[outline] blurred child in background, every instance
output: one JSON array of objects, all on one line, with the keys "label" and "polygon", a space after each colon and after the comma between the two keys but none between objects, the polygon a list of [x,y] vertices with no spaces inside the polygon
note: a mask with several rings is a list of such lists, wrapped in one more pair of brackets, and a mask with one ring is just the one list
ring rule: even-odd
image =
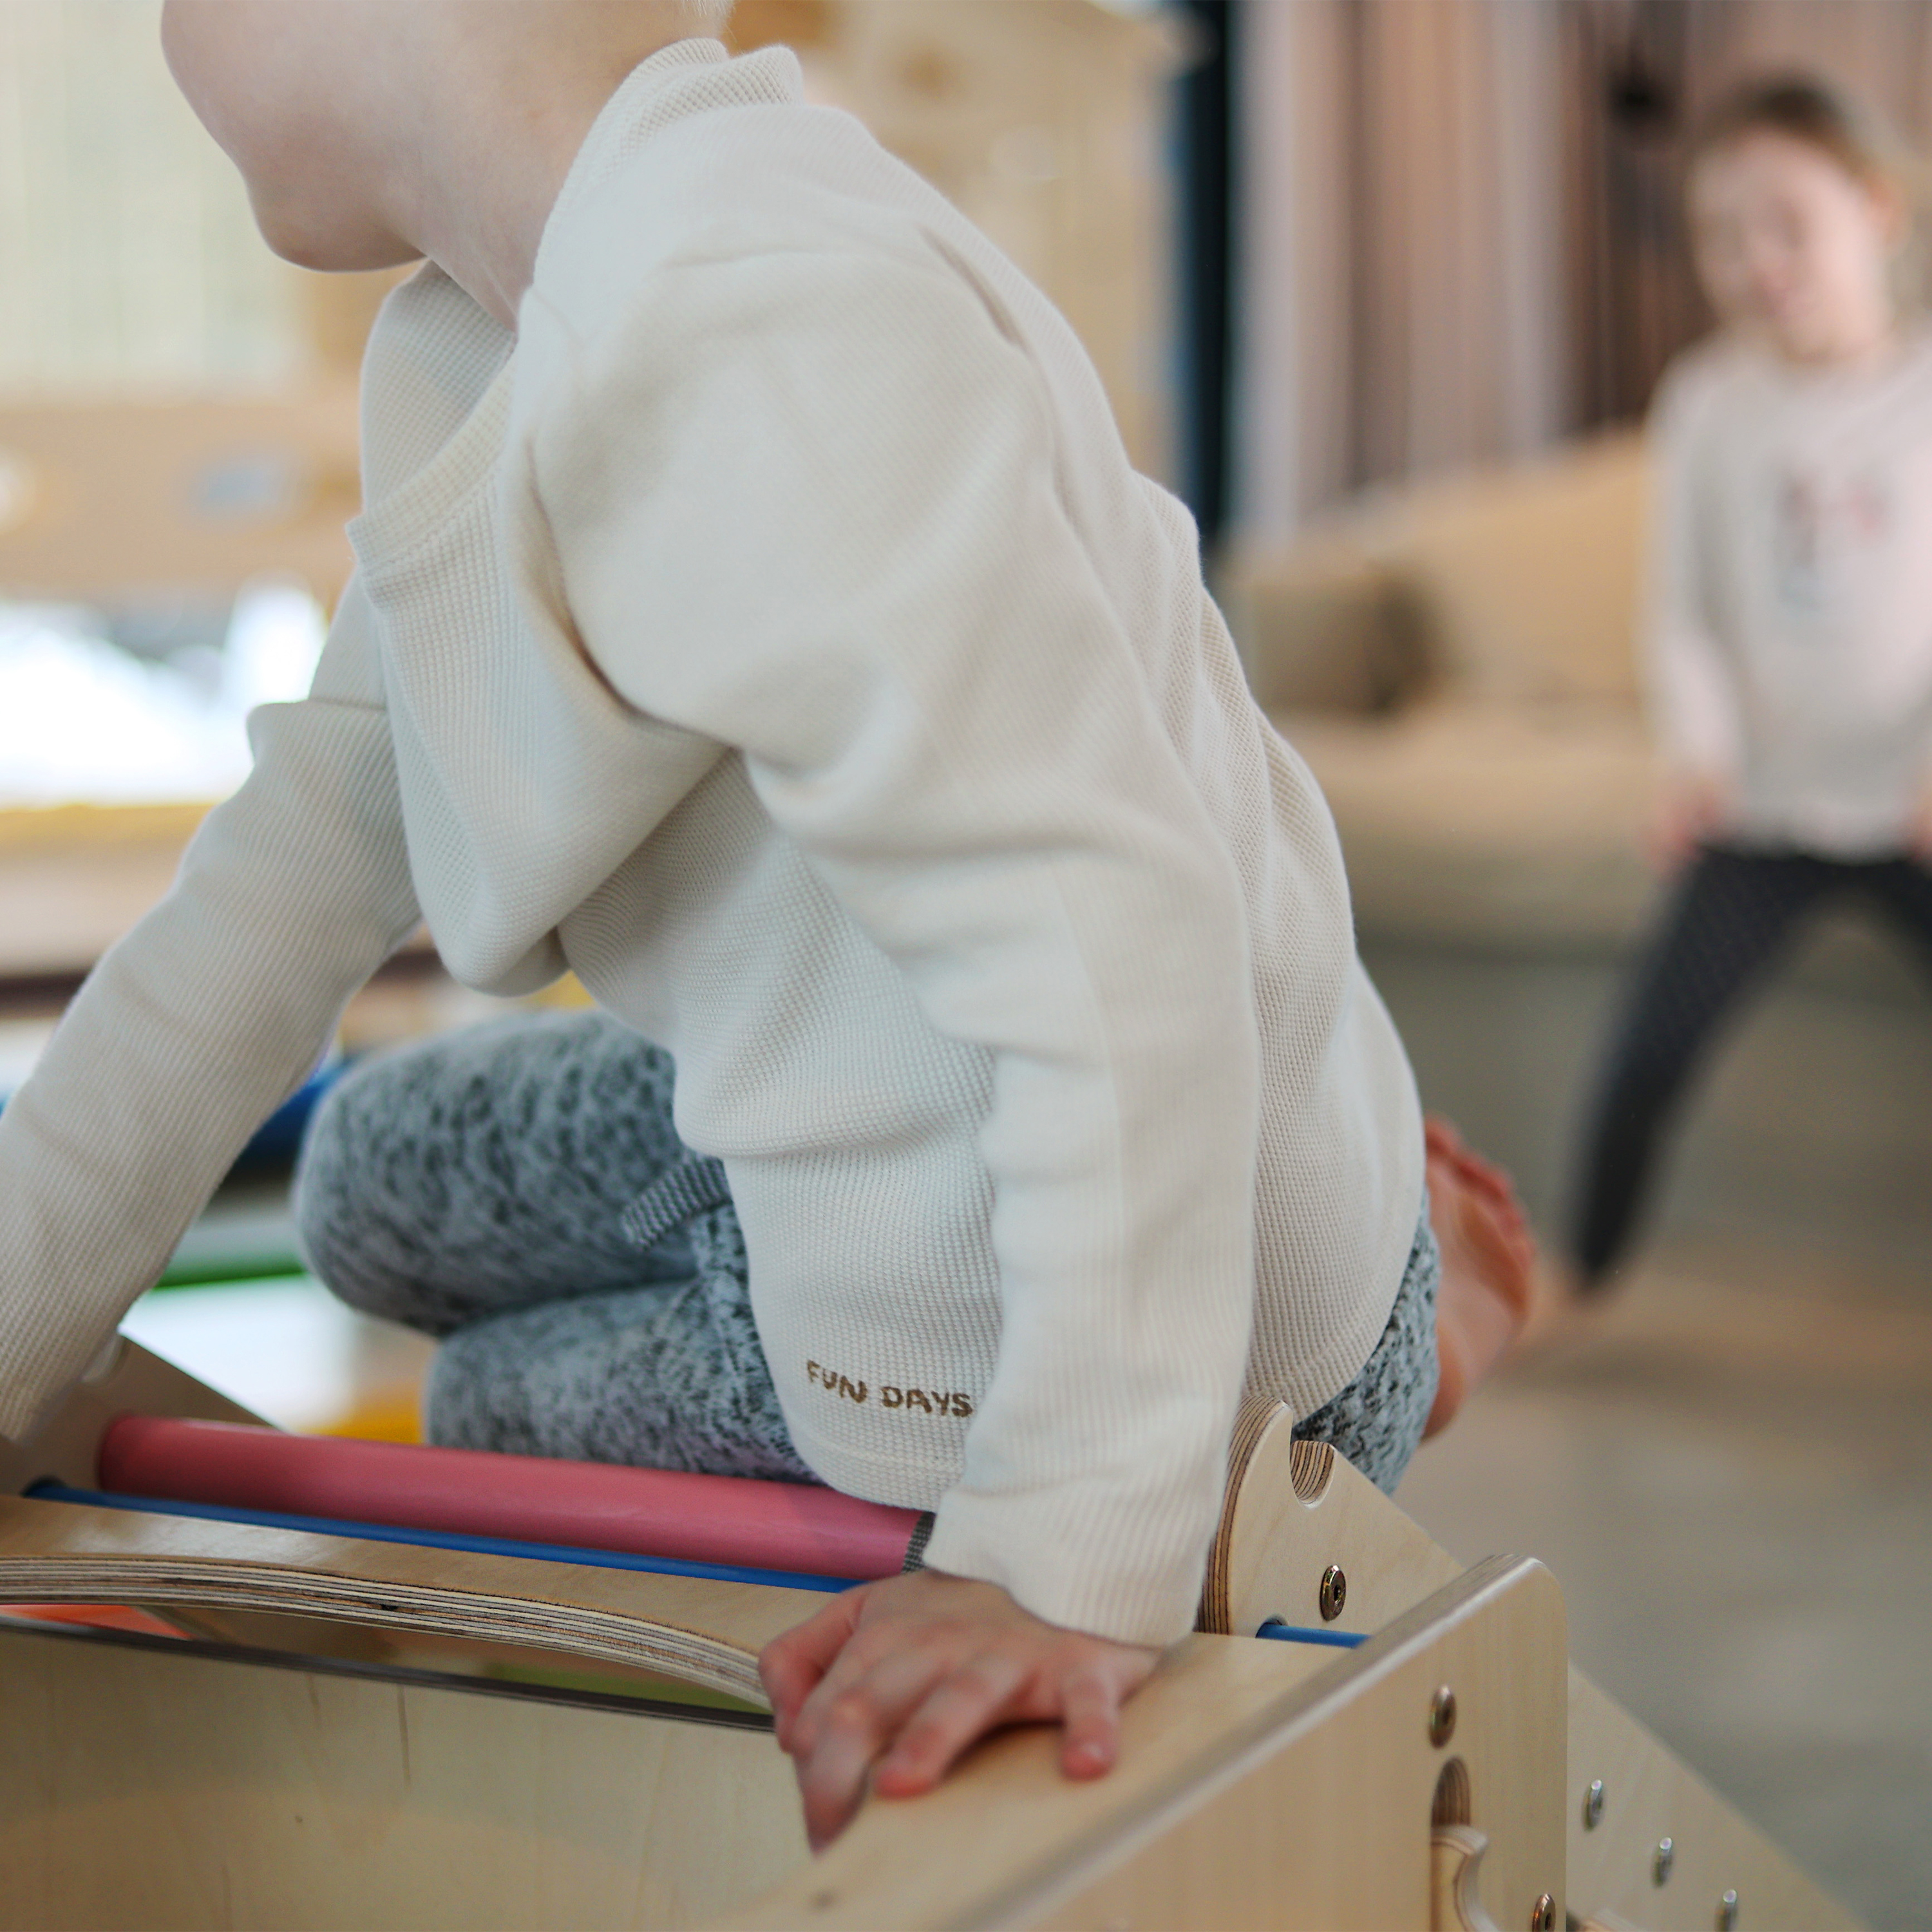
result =
[{"label": "blurred child in background", "polygon": [[1898,266],[1912,231],[1910,158],[1870,114],[1816,80],[1784,78],[1751,86],[1720,107],[1694,143],[1688,188],[1696,268],[1721,328],[1667,372],[1653,415],[1656,488],[1646,647],[1652,700],[1667,771],[1653,843],[1676,885],[1637,971],[1600,1080],[1583,1161],[1572,1250],[1586,1287],[1600,1285],[1626,1246],[1662,1130],[1702,1048],[1810,914],[1848,896],[1874,903],[1932,958],[1932,335],[1902,308]]}]

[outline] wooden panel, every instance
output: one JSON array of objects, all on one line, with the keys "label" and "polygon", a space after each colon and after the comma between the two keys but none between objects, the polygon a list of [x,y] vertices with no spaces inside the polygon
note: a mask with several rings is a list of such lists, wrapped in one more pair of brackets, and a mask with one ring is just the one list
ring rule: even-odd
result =
[{"label": "wooden panel", "polygon": [[[1739,1927],[1835,1932],[1857,1923],[1595,1686],[1573,1670],[1570,1678],[1569,1784],[1566,1804],[1571,1909],[1607,1928],[1623,1923],[1647,1932],[1709,1932],[1727,1889],[1738,1893]],[[1604,1784],[1602,1813],[1594,1828],[1586,1825],[1585,1799],[1594,1780]],[[1655,1850],[1666,1836],[1672,1844],[1668,1878],[1661,1886],[1654,1882]]]},{"label": "wooden panel", "polygon": [[[1541,1566],[1497,1558],[1391,1626],[1322,1706],[1288,1723],[1139,1828],[1138,1847],[1094,1862],[1112,1869],[1060,1881],[1060,1901],[1043,1912],[1022,1904],[992,1923],[1046,1932],[1089,1932],[1100,1926],[1186,1932],[1263,1924],[1313,1932],[1425,1932],[1432,1923],[1432,1800],[1445,1765],[1458,1760],[1467,1781],[1471,1823],[1488,1840],[1480,1868],[1480,1903],[1499,1926],[1526,1926],[1544,1892],[1562,1922],[1564,1852],[1559,1798],[1552,1784],[1564,1760],[1565,1726],[1562,1702],[1568,1636],[1559,1590]],[[1441,1747],[1430,1742],[1430,1712],[1443,1687],[1455,1695],[1455,1728]]]},{"label": "wooden panel", "polygon": [[[1364,1634],[1376,1631],[1461,1574],[1462,1568],[1329,1445],[1294,1442],[1292,1412],[1282,1405],[1250,1401],[1243,1405],[1231,1444],[1228,1504],[1210,1556],[1200,1623],[1204,1630],[1250,1636],[1270,1616],[1295,1624]],[[1346,1586],[1340,1612],[1330,1618],[1322,1609],[1322,1578],[1331,1568],[1340,1570]]]},{"label": "wooden panel", "polygon": [[148,1932],[241,1926],[307,1932],[344,1928],[647,1928],[682,1925],[731,1906],[781,1879],[806,1857],[790,1768],[768,1732],[223,1660],[0,1630],[0,1932]]},{"label": "wooden panel", "polygon": [[[1322,1569],[1339,1562],[1351,1576],[1341,1628],[1385,1625],[1355,1652],[1204,1634],[1178,1646],[1126,1713],[1124,1761],[1106,1780],[1076,1786],[1059,1778],[1050,1731],[1013,1732],[985,1744],[940,1791],[910,1805],[874,1802],[826,1856],[730,1922],[752,1927],[1214,1927],[1246,1923],[1393,1928],[1428,1924],[1432,1824],[1466,1826],[1481,1838],[1480,1904],[1499,1925],[1526,1923],[1541,1892],[1562,1904],[1566,1819],[1574,1894],[1594,1922],[1670,1931],[1711,1924],[1726,1887],[1749,1902],[1744,1924],[1836,1927],[1852,1923],[1593,1687],[1564,1669],[1561,1597],[1540,1566],[1493,1558],[1403,1611],[1452,1561],[1341,1459],[1292,1443],[1285,1412],[1245,1412],[1234,1448],[1231,1508],[1213,1557],[1207,1611],[1245,1630],[1271,1613],[1315,1623]],[[823,1603],[818,1594],[11,1500],[0,1501],[0,1600],[112,1600],[182,1606],[243,1631],[300,1630],[303,1617],[340,1627],[602,1660],[758,1701],[756,1652]],[[45,1470],[86,1480],[100,1422],[120,1408],[220,1414],[219,1399],[131,1346],[112,1354],[27,1450],[0,1443],[0,1479],[18,1484]],[[83,1689],[80,1757],[118,1762],[118,1704]],[[234,1750],[274,1754],[278,1740],[246,1741],[249,1725],[281,1724],[282,1707],[251,1687],[246,1718],[211,1719]],[[56,1717],[16,1696],[0,1730],[28,1764]],[[1429,1700],[1446,1683],[1457,1697],[1453,1736],[1430,1738]],[[485,1900],[461,1923],[497,1923],[481,1867],[450,1882]],[[1582,1792],[1598,1777],[1610,1796],[1598,1830],[1582,1828]],[[1668,1833],[1676,1861],[1667,1886],[1652,1883],[1650,1856]],[[780,1776],[785,1842],[796,1847],[795,1799]],[[742,1892],[692,1910],[731,1911]]]},{"label": "wooden panel", "polygon": [[[1562,1899],[1564,1628],[1559,1592],[1540,1566],[1496,1558],[1444,1591],[1360,1650],[1341,1657],[1308,1647],[1202,1635],[1186,1641],[1127,1708],[1121,1762],[1107,1778],[1076,1785],[1059,1777],[1052,1734],[1032,1730],[992,1741],[940,1791],[910,1803],[874,1802],[813,1866],[727,1922],[734,1932],[797,1932],[797,1928],[1035,1928],[1220,1932],[1238,1927],[1424,1932],[1429,1923],[1432,1797],[1443,1762],[1459,1755],[1471,1768],[1474,1821],[1491,1839],[1483,1874],[1492,1910],[1503,1924],[1523,1923],[1539,1891]],[[1439,1751],[1426,1735],[1430,1696],[1442,1681],[1456,1687],[1460,1714],[1454,1738]]]}]

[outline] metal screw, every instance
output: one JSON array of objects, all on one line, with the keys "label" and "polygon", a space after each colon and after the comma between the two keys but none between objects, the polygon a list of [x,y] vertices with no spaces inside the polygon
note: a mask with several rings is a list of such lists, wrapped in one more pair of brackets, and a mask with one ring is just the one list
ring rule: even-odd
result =
[{"label": "metal screw", "polygon": [[1604,1807],[1604,1785],[1601,1779],[1591,1780],[1586,1792],[1582,1811],[1582,1822],[1586,1830],[1594,1830],[1600,1822]]},{"label": "metal screw", "polygon": [[1432,1700],[1429,1718],[1428,1733],[1431,1743],[1438,1748],[1446,1745],[1454,1734],[1457,1715],[1456,1696],[1450,1688],[1444,1684],[1436,1690]]},{"label": "metal screw", "polygon": [[1530,1932],[1552,1932],[1555,1922],[1555,1902],[1552,1894],[1546,1892],[1539,1896],[1533,1907],[1529,1923]]},{"label": "metal screw", "polygon": [[1715,1919],[1717,1932],[1735,1932],[1738,1917],[1738,1895],[1736,1889],[1726,1889],[1722,1895]]},{"label": "metal screw", "polygon": [[1654,1885],[1661,1887],[1669,1880],[1674,1865],[1675,1853],[1674,1843],[1671,1838],[1666,1836],[1658,1841],[1653,1856],[1652,1876]]},{"label": "metal screw", "polygon": [[1321,1616],[1324,1622],[1333,1622],[1341,1615],[1346,1603],[1348,1583],[1344,1571],[1337,1565],[1331,1564],[1326,1568],[1321,1580],[1318,1598]]}]

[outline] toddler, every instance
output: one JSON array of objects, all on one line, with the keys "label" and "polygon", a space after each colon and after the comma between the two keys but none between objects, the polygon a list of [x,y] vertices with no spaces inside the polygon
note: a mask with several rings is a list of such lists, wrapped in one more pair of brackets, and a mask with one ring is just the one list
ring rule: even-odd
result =
[{"label": "toddler", "polygon": [[[1180,506],[1130,469],[1094,372],[1063,320],[965,220],[843,114],[806,106],[788,52],[728,58],[700,0],[168,0],[166,50],[192,104],[240,167],[269,242],[308,266],[346,271],[427,258],[385,306],[368,350],[357,565],[309,698],[255,714],[254,773],[196,838],[172,892],[100,966],[0,1127],[0,1432],[20,1434],[81,1370],[266,1113],[311,1065],[349,994],[422,922],[462,982],[515,994],[574,970],[599,1012],[512,1022],[422,1047],[352,1078],[316,1129],[299,1208],[317,1267],[349,1300],[447,1336],[429,1396],[431,1433],[448,1442],[821,1481],[932,1514],[922,1570],[845,1594],[762,1660],[815,1840],[837,1831],[866,1790],[920,1791],[993,1724],[1058,1719],[1070,1775],[1106,1768],[1120,1704],[1191,1620],[1243,1389],[1274,1398],[1392,1485],[1436,1399],[1436,1248],[1424,1213],[1423,1123],[1401,1046],[1358,964],[1334,829],[1311,779],[1251,704]],[[1514,1210],[1472,1156],[1436,1147],[1477,1278]]]},{"label": "toddler", "polygon": [[1655,843],[1678,881],[1640,967],[1603,1076],[1586,1150],[1573,1249],[1585,1286],[1601,1282],[1625,1247],[1660,1133],[1703,1046],[1810,913],[1848,896],[1874,902],[1932,959],[1932,335],[1900,316],[1892,268],[1910,229],[1906,165],[1892,139],[1865,112],[1818,82],[1797,78],[1753,86],[1718,112],[1695,144],[1688,188],[1696,267],[1723,329],[1668,372],[1654,410],[1656,486],[1648,644],[1654,706],[1669,770]]}]

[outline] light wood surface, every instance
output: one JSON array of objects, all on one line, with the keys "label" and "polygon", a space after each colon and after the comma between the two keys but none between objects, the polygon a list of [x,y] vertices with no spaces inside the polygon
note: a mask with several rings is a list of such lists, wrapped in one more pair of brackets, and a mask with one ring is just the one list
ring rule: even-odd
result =
[{"label": "light wood surface", "polygon": [[1486,1837],[1467,1825],[1437,1826],[1432,1838],[1430,1922],[1432,1932],[1499,1932],[1480,1899],[1482,1862],[1489,1846]]},{"label": "light wood surface", "polygon": [[283,1932],[450,1928],[452,1932],[679,1928],[734,1906],[780,1880],[806,1858],[789,1766],[769,1732],[106,1645],[88,1638],[20,1634],[0,1630],[0,1932],[279,1928]]},{"label": "light wood surface", "polygon": [[[910,1804],[874,1804],[827,1856],[804,1862],[788,1771],[769,1736],[690,1724],[0,1630],[0,1932],[46,1926],[676,1927],[1226,1928],[1236,1925],[1420,1932],[1430,1923],[1431,1798],[1447,1751],[1469,1766],[1474,1816],[1487,1828],[1482,1877],[1492,1904],[1560,1868],[1562,1630],[1560,1596],[1538,1565],[1498,1562],[1472,1573],[1361,1651],[1339,1659],[1298,1647],[1201,1636],[1186,1640],[1130,1709],[1126,1756],[1108,1779],[1076,1785],[1058,1777],[1049,1737],[1033,1730],[995,1739],[938,1794]],[[1462,1700],[1456,1736],[1438,1748],[1426,1732],[1430,1696],[1446,1680]]]},{"label": "light wood surface", "polygon": [[[1858,1923],[1595,1685],[1573,1669],[1569,1677],[1569,1781],[1566,1808],[1571,1909],[1606,1928],[1627,1924],[1646,1932],[1711,1932],[1726,1890],[1737,1892],[1739,1932],[1841,1932]],[[1591,1783],[1604,1784],[1602,1814],[1594,1828],[1585,1824],[1585,1802]],[[1667,1836],[1672,1847],[1668,1879],[1660,1886],[1654,1877],[1657,1846]]]},{"label": "light wood surface", "polygon": [[[910,1804],[874,1802],[830,1850],[718,1932],[910,1928],[1207,1932],[1263,1924],[1283,1932],[1420,1932],[1430,1924],[1431,1799],[1445,1758],[1458,1754],[1469,1768],[1475,1821],[1492,1838],[1484,1875],[1504,1924],[1526,1922],[1528,1900],[1548,1888],[1562,1900],[1564,1625],[1559,1592],[1540,1565],[1498,1558],[1469,1572],[1360,1650],[1338,1657],[1305,1647],[1198,1635],[1185,1642],[1127,1708],[1121,1762],[1105,1780],[1075,1785],[1058,1776],[1051,1736],[1030,1731],[994,1740],[940,1791]],[[1430,1744],[1426,1723],[1432,1694],[1445,1681],[1456,1688],[1458,1728],[1444,1749]]]},{"label": "light wood surface", "polygon": [[[1228,1500],[1208,1564],[1199,1624],[1202,1630],[1250,1636],[1270,1616],[1290,1624],[1365,1634],[1376,1630],[1460,1574],[1462,1568],[1329,1445],[1293,1441],[1292,1412],[1282,1405],[1250,1401],[1240,1410],[1231,1445]],[[1333,1568],[1346,1580],[1340,1613],[1328,1618],[1322,1605],[1322,1577]]]}]

